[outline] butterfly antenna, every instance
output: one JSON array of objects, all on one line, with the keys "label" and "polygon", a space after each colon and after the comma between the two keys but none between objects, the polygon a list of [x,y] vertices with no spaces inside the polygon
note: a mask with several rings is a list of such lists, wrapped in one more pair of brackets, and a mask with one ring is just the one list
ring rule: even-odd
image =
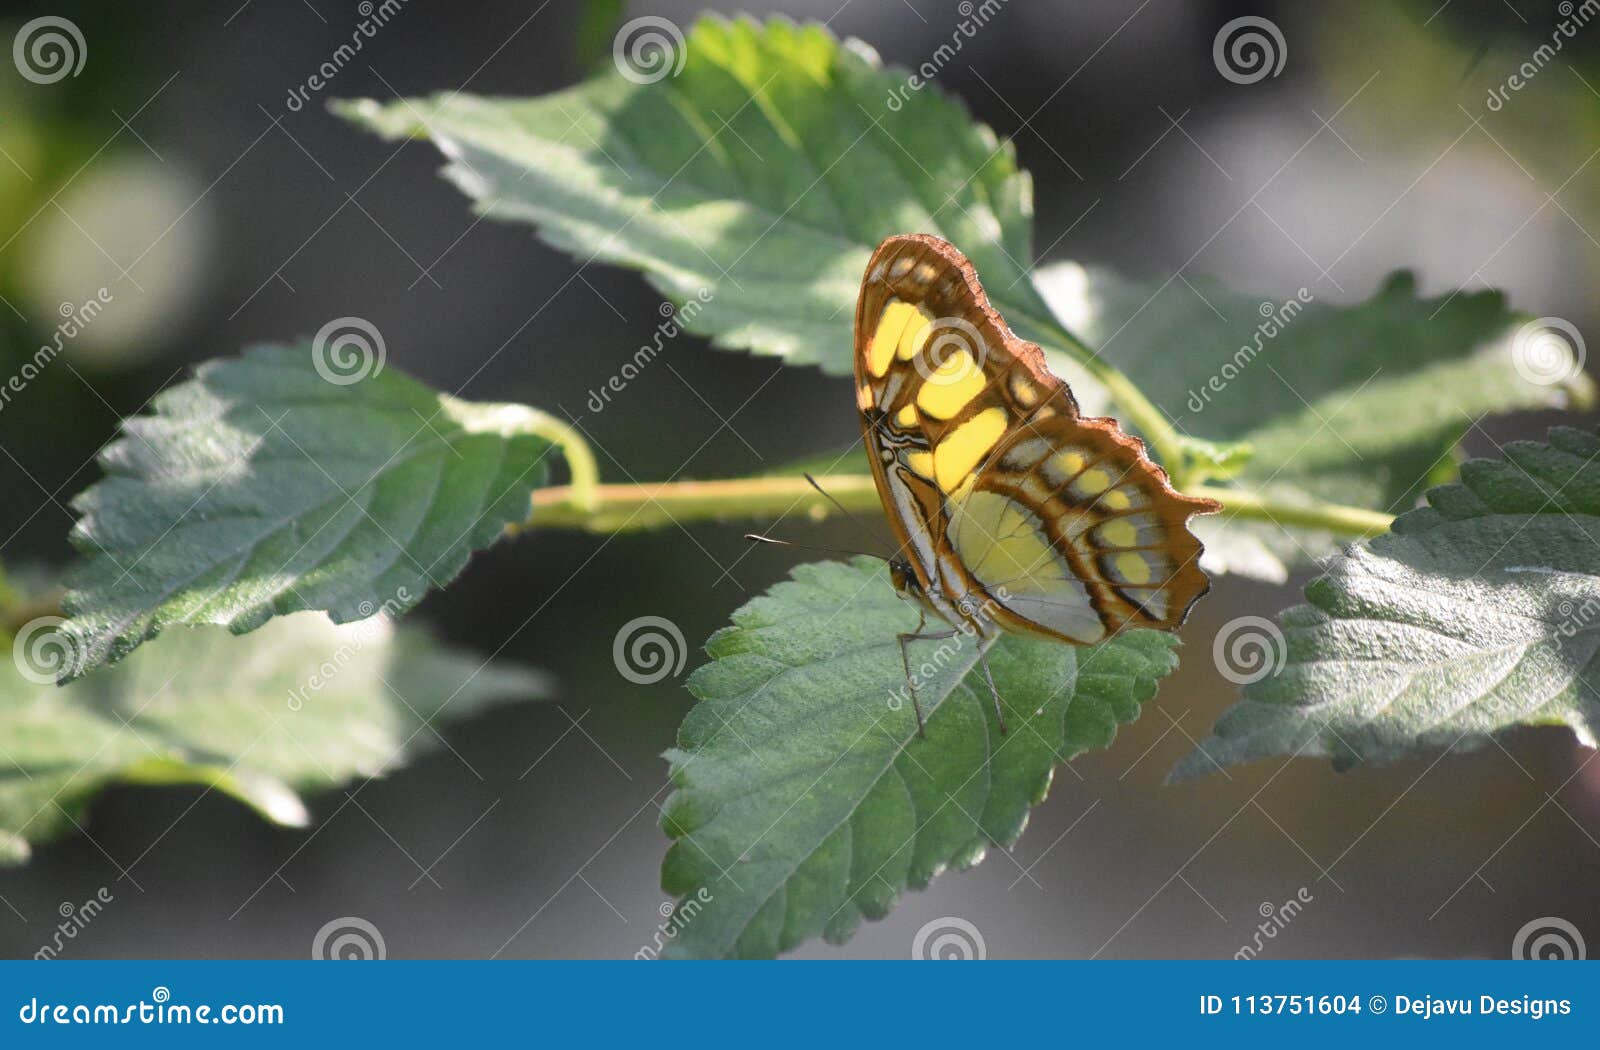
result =
[{"label": "butterfly antenna", "polygon": [[[811,473],[807,472],[803,474],[808,483],[821,495],[837,508],[844,517],[876,544],[885,542],[884,538],[875,533],[864,525],[839,501],[824,489]],[[884,561],[890,561],[894,558],[884,557]],[[880,555],[870,555],[876,557],[883,557]]]},{"label": "butterfly antenna", "polygon": [[759,534],[749,533],[744,538],[750,541],[813,551],[851,556],[858,555],[876,558],[887,561],[891,560],[881,555],[869,552],[800,543]]}]

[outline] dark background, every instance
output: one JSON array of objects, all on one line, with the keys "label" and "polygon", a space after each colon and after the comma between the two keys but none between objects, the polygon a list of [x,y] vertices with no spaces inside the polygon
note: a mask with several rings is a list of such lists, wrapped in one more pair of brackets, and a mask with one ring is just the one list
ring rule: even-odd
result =
[{"label": "dark background", "polygon": [[[0,212],[0,333],[14,356],[55,326],[54,304],[107,284],[118,306],[0,420],[0,557],[10,566],[66,564],[67,500],[98,476],[91,459],[117,422],[189,365],[260,341],[309,336],[334,316],[368,317],[387,335],[389,365],[468,397],[573,411],[653,333],[659,300],[636,275],[576,262],[539,244],[528,227],[476,223],[428,144],[395,148],[325,114],[325,97],[414,95],[444,89],[529,96],[568,86],[609,55],[610,23],[587,58],[582,4],[411,2],[310,107],[286,113],[283,100],[351,32],[356,5],[327,0],[7,5],[3,38],[40,13],[70,16],[90,43],[84,75],[45,90],[0,69]],[[1517,307],[1600,333],[1593,291],[1600,261],[1600,165],[1581,167],[1600,145],[1600,23],[1593,24],[1483,131],[1484,94],[1551,32],[1553,3],[1011,3],[937,79],[1017,146],[1037,185],[1036,245],[1047,258],[1112,264],[1133,275],[1206,275],[1276,298],[1304,285],[1326,301],[1363,299],[1392,268],[1415,267],[1427,295],[1458,286],[1508,288]],[[634,616],[669,616],[695,644],[791,564],[781,551],[748,552],[736,524],[610,538],[551,532],[496,546],[414,615],[454,642],[553,671],[563,683],[556,703],[508,707],[447,730],[452,746],[385,780],[316,797],[314,833],[271,828],[227,799],[177,790],[116,789],[93,808],[89,834],[40,848],[27,868],[0,871],[0,955],[29,957],[48,936],[57,905],[108,888],[116,902],[65,953],[75,957],[303,957],[328,919],[362,915],[383,931],[390,956],[630,957],[659,920],[665,749],[689,702],[679,683],[631,686],[612,667],[612,636]],[[982,930],[991,956],[1230,956],[1250,938],[1261,905],[1308,891],[1314,903],[1263,952],[1275,956],[1504,956],[1524,922],[1553,914],[1600,938],[1600,769],[1565,731],[1526,732],[1477,753],[1336,774],[1319,761],[1265,762],[1173,788],[1161,778],[1234,696],[1208,658],[1212,636],[1229,617],[1291,605],[1298,591],[1228,577],[1185,629],[1186,659],[1138,723],[1064,773],[1014,853],[993,852],[974,872],[944,876],[840,948],[811,943],[802,957],[906,956],[916,929],[938,916],[962,916]],[[607,479],[732,476],[849,444],[855,430],[849,384],[680,338],[667,362],[587,422]],[[795,0],[710,7],[823,19],[905,66],[921,62],[948,36],[957,5],[934,0]],[[1211,63],[1212,36],[1227,19],[1269,15],[1289,40],[1284,74],[1247,87],[1226,82]],[[1491,419],[1466,447],[1538,434],[1550,419]],[[628,4],[689,26],[697,4]],[[790,533],[823,542],[846,535],[790,524]]]}]

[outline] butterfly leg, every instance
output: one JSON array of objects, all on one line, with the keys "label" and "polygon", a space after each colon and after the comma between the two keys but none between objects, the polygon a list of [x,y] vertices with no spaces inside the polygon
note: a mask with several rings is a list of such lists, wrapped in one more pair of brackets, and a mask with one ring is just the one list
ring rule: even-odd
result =
[{"label": "butterfly leg", "polygon": [[906,682],[917,723],[918,738],[925,738],[925,724],[917,697],[916,685],[910,669],[908,643],[915,640],[944,640],[952,637],[958,632],[952,629],[948,631],[925,633],[926,619],[926,612],[919,608],[919,622],[915,631],[898,633],[897,638],[901,651]]},{"label": "butterfly leg", "polygon": [[1002,711],[1000,698],[987,658],[987,651],[980,651],[980,658],[989,690],[993,699],[996,714],[1000,732],[1004,736],[1007,732],[1007,725]]}]

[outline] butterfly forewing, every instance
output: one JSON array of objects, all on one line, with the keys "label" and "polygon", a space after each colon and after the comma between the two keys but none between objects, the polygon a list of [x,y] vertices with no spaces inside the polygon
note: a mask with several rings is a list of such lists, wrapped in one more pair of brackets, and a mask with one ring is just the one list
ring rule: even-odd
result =
[{"label": "butterfly forewing", "polygon": [[1081,644],[1095,643],[1127,625],[1174,629],[1209,585],[1197,562],[1202,548],[1187,526],[1190,515],[1218,510],[1216,503],[1183,496],[1172,489],[1163,471],[1145,456],[1142,444],[1109,419],[1083,418],[1067,386],[1047,371],[1040,348],[1016,338],[990,306],[970,263],[953,246],[932,236],[891,237],[876,250],[865,273],[856,319],[855,370],[863,432],[881,497],[929,603],[947,617],[979,609],[1002,626]]}]

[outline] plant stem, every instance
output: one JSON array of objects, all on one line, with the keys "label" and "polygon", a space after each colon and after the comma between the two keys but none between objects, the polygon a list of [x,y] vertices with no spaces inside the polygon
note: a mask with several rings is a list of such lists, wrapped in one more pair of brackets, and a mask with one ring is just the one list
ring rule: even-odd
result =
[{"label": "plant stem", "polygon": [[[802,477],[778,476],[729,480],[599,485],[592,488],[593,510],[585,510],[577,504],[569,487],[545,488],[532,494],[532,513],[522,528],[575,528],[604,533],[640,530],[697,521],[771,518],[799,512],[819,521],[836,509]],[[1325,530],[1355,539],[1387,532],[1392,516],[1361,508],[1328,504],[1291,504],[1240,489],[1197,485],[1188,494],[1219,500],[1231,516]],[[828,493],[850,512],[881,512],[875,484],[870,475],[837,475],[824,478]]]}]

